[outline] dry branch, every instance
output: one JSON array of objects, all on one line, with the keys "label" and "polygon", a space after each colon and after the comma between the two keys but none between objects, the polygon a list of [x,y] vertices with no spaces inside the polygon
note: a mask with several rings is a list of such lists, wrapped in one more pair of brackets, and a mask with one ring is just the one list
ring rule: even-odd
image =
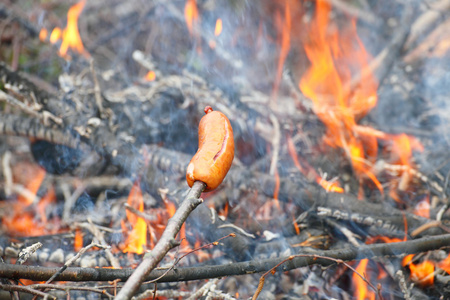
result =
[{"label": "dry branch", "polygon": [[160,239],[152,251],[146,255],[143,261],[133,273],[127,281],[116,297],[116,299],[130,299],[135,293],[148,274],[149,274],[171,249],[179,244],[174,240],[189,215],[202,201],[199,197],[206,186],[203,182],[196,181],[189,192],[185,199],[177,210],[174,215],[169,221]]},{"label": "dry branch", "polygon": [[[432,236],[404,242],[385,244],[375,244],[363,246],[356,248],[349,248],[323,251],[316,249],[312,249],[310,253],[304,254],[314,254],[347,261],[386,256],[399,256],[418,253],[450,247],[450,234]],[[187,281],[250,274],[267,271],[289,257],[279,257],[254,261],[248,261],[231,264],[218,265],[194,267],[186,267],[178,268],[169,272],[157,282],[164,282]],[[61,281],[110,281],[118,279],[124,281],[128,279],[133,271],[132,269],[74,268],[69,267],[54,280]],[[0,264],[0,277],[11,279],[28,279],[38,281],[44,281],[51,277],[60,268],[52,267],[26,266],[20,265]],[[312,257],[297,257],[285,263],[282,267],[282,271],[288,271],[293,269],[315,264],[326,266],[332,263],[328,260],[315,259]],[[147,281],[153,280],[161,276],[167,270],[161,270],[155,269],[144,279]]]}]

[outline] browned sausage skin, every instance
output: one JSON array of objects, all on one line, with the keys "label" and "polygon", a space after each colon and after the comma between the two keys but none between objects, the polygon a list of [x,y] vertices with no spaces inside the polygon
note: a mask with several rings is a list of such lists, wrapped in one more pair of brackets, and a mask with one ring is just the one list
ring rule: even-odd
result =
[{"label": "browned sausage skin", "polygon": [[205,191],[211,191],[218,187],[222,182],[231,166],[234,156],[234,140],[232,128],[228,119],[223,113],[213,110],[210,106],[206,106],[204,110],[206,114],[201,120],[199,126],[199,149],[190,162],[187,169],[186,178],[188,184],[191,188],[195,181],[203,181],[206,185]]}]

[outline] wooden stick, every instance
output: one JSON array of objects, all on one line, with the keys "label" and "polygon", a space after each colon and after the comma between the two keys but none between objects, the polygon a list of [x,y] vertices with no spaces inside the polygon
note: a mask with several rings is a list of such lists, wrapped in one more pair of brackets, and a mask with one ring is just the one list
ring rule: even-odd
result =
[{"label": "wooden stick", "polygon": [[202,201],[199,197],[205,188],[206,184],[197,180],[193,185],[185,199],[177,210],[174,215],[169,221],[163,234],[153,250],[148,254],[147,254],[142,262],[132,274],[115,298],[117,300],[123,300],[130,299],[135,293],[146,277],[157,265],[171,249],[179,244],[174,240],[189,215]]}]

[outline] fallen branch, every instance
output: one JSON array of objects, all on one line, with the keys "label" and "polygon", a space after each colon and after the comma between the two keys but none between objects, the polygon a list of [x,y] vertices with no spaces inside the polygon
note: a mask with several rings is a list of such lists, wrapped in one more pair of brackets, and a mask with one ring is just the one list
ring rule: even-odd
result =
[{"label": "fallen branch", "polygon": [[[426,237],[410,241],[386,244],[374,244],[363,246],[359,248],[351,248],[322,251],[314,248],[314,254],[347,261],[385,256],[399,256],[409,254],[413,254],[450,247],[450,234],[441,235]],[[266,272],[282,261],[286,260],[289,257],[280,257],[253,261],[238,262],[231,264],[178,268],[169,272],[157,282],[168,282],[187,281],[207,279],[229,276],[243,275],[261,272]],[[117,279],[124,281],[128,279],[133,271],[132,269],[72,268],[69,267],[54,280],[61,281],[111,281]],[[5,264],[0,264],[0,277],[11,279],[28,279],[36,281],[44,281],[51,277],[60,268],[50,267],[29,266]],[[315,264],[325,266],[331,263],[329,260],[317,259],[310,257],[297,257],[283,264],[281,272],[288,271],[293,269]],[[144,280],[149,281],[155,279],[167,271],[155,269]]]}]

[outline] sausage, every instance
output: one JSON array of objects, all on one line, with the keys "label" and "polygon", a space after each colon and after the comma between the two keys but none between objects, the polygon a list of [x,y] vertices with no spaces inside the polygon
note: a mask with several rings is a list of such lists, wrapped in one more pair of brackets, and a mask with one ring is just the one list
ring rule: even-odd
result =
[{"label": "sausage", "polygon": [[192,187],[194,181],[203,181],[206,185],[205,192],[213,190],[221,184],[231,166],[234,156],[234,140],[232,128],[229,119],[223,113],[213,110],[210,106],[206,106],[204,110],[206,115],[201,118],[198,131],[199,139],[199,147],[197,152],[191,160],[187,168],[186,179],[189,186]]}]

